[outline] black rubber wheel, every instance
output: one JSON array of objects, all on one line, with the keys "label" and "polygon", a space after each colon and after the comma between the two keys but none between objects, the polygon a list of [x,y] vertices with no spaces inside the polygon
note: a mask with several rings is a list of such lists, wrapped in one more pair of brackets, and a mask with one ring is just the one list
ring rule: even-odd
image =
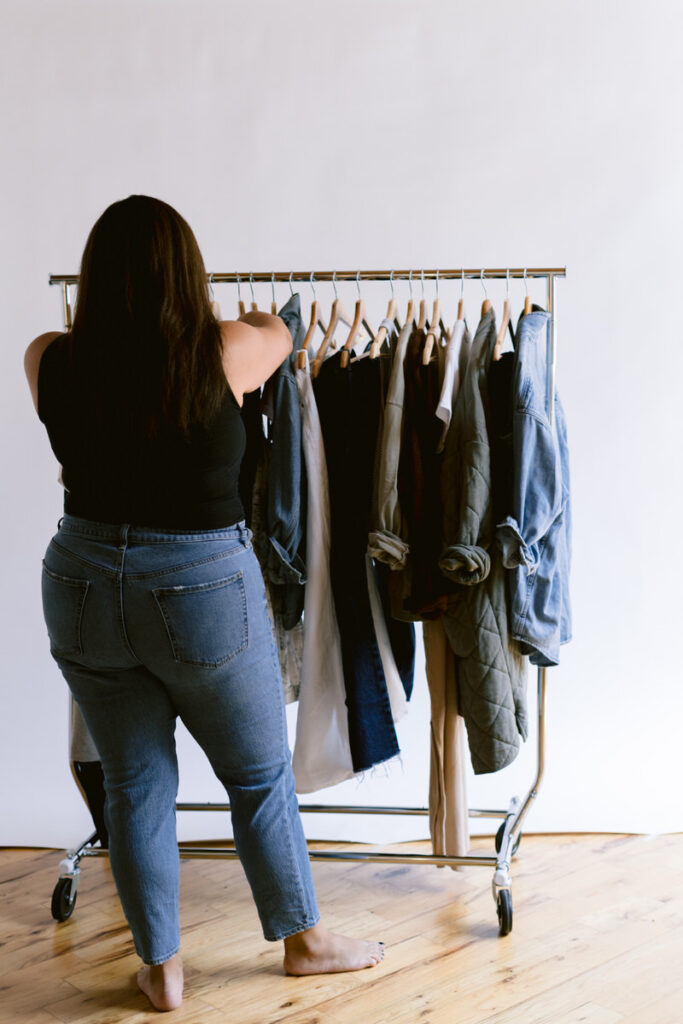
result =
[{"label": "black rubber wheel", "polygon": [[[505,822],[503,822],[496,833],[495,842],[495,847],[497,854],[501,850],[503,835],[505,827]],[[521,842],[522,835],[520,831],[512,849],[512,857],[516,854]]]},{"label": "black rubber wheel", "polygon": [[59,879],[53,892],[51,906],[52,917],[57,921],[65,921],[70,917],[74,909],[77,896],[76,892],[71,899],[71,878],[65,877]]},{"label": "black rubber wheel", "polygon": [[511,894],[509,890],[501,890],[498,895],[497,902],[497,913],[499,924],[499,935],[503,936],[507,935],[511,932],[512,928],[513,915]]}]

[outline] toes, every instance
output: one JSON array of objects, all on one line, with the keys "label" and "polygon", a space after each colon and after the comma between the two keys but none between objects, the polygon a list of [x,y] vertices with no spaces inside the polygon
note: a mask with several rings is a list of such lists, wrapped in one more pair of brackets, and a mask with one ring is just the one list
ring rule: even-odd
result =
[{"label": "toes", "polygon": [[372,943],[369,952],[373,965],[375,965],[383,960],[385,952],[385,948],[384,943],[380,942]]}]

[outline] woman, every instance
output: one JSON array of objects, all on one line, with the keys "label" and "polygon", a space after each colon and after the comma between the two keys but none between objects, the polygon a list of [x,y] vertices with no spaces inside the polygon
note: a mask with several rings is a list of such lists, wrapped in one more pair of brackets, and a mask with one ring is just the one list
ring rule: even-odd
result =
[{"label": "woman", "polygon": [[25,366],[34,402],[62,468],[66,511],[43,563],[43,605],[52,653],[83,714],[103,763],[111,866],[142,966],[137,981],[157,1010],[180,1006],[183,982],[178,923],[179,862],[175,826],[175,803],[178,779],[174,735],[178,715],[205,751],[229,795],[237,850],[250,883],[266,940],[284,940],[284,968],[291,974],[323,973],[372,967],[383,957],[383,944],[349,939],[327,931],[320,923],[306,845],[294,789],[278,660],[265,601],[264,585],[238,495],[238,473],[246,439],[239,409],[245,392],[256,390],[292,351],[291,337],[282,319],[252,312],[235,322],[217,322],[211,312],[202,257],[191,229],[172,207],[148,196],[132,196],[109,207],[94,225],[83,254],[74,324],[69,334],[42,334],[27,347]]}]

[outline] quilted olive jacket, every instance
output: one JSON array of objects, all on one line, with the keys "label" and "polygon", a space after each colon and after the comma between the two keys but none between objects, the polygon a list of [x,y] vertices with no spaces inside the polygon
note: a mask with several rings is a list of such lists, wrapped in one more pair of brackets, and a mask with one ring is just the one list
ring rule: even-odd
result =
[{"label": "quilted olive jacket", "polygon": [[445,444],[441,480],[444,516],[442,553],[439,564],[442,573],[460,584],[442,620],[457,661],[459,709],[465,720],[473,768],[476,774],[498,771],[513,761],[527,732],[525,662],[514,640],[509,637],[505,572],[498,547],[493,542],[490,453],[487,425],[487,374],[496,338],[495,318],[492,309],[482,317],[473,342],[468,366],[459,392]]}]

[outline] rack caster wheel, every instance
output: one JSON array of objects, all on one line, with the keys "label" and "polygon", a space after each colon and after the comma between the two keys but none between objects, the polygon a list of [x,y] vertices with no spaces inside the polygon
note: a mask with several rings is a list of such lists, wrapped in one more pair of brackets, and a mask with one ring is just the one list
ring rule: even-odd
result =
[{"label": "rack caster wheel", "polygon": [[513,916],[512,905],[512,898],[509,890],[502,890],[498,893],[497,902],[497,913],[499,924],[499,935],[502,936],[508,935],[512,929]]},{"label": "rack caster wheel", "polygon": [[51,908],[52,917],[57,921],[61,922],[67,920],[73,912],[75,905],[78,892],[74,891],[72,896],[72,877],[63,877],[58,880],[52,895]]},{"label": "rack caster wheel", "polygon": [[[497,853],[499,853],[501,849],[503,836],[505,827],[505,822],[503,822],[496,833],[495,842],[495,848]],[[520,831],[511,851],[511,857],[516,854],[521,842],[522,835]]]}]

